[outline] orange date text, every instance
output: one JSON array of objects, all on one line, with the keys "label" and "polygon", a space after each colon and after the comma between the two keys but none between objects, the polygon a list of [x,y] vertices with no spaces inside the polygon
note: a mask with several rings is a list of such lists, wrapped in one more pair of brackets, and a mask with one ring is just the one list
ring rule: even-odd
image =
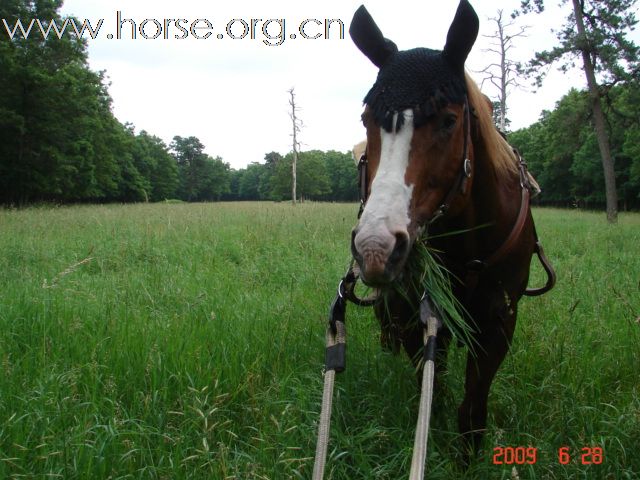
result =
[{"label": "orange date text", "polygon": [[537,460],[538,450],[536,447],[527,447],[519,446],[515,447],[509,446],[501,446],[493,448],[493,465],[531,465],[535,464]]}]

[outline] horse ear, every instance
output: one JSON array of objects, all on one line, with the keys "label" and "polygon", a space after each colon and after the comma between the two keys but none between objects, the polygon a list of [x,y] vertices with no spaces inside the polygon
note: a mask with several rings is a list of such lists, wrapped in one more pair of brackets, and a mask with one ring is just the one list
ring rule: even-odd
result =
[{"label": "horse ear", "polygon": [[382,33],[365,7],[362,4],[356,11],[350,24],[349,33],[358,49],[374,63],[378,68],[382,67],[393,53],[397,52],[397,47],[394,42],[383,37]]},{"label": "horse ear", "polygon": [[476,12],[467,0],[461,0],[452,23],[448,31],[446,43],[443,54],[453,68],[461,74],[464,74],[464,65],[467,57],[477,37],[479,28],[479,21]]}]

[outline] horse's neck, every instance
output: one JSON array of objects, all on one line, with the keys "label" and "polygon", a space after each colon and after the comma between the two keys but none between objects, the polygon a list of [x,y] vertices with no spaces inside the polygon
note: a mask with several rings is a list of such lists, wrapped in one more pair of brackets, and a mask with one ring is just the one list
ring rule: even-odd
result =
[{"label": "horse's neck", "polygon": [[447,243],[446,251],[452,256],[460,260],[483,259],[498,249],[512,227],[518,212],[520,196],[518,195],[519,183],[517,176],[506,180],[497,174],[494,164],[487,156],[481,141],[474,149],[474,158],[473,179],[470,195],[463,209],[460,214],[446,222],[445,231],[464,231],[465,233],[453,236]]}]

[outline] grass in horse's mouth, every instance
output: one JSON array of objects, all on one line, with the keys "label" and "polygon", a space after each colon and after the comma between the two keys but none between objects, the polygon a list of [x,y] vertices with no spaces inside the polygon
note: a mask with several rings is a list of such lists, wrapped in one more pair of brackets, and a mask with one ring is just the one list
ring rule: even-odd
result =
[{"label": "grass in horse's mouth", "polygon": [[[473,328],[469,323],[469,316],[454,294],[452,289],[451,280],[452,274],[443,266],[438,257],[438,251],[428,244],[428,238],[424,236],[416,241],[409,255],[402,275],[382,292],[382,300],[387,310],[389,297],[391,293],[400,295],[413,304],[419,301],[423,293],[427,293],[431,301],[434,312],[442,323],[452,333],[453,339],[471,350],[473,349]],[[419,321],[419,305],[415,305],[416,316],[409,320],[408,327]]]}]

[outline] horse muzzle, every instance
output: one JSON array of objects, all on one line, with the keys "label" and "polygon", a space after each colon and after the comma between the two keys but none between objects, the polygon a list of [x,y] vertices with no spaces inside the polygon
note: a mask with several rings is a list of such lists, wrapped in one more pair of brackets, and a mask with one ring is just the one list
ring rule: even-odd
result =
[{"label": "horse muzzle", "polygon": [[353,256],[360,268],[360,277],[364,283],[372,287],[381,287],[392,283],[398,276],[402,270],[408,257],[411,248],[410,235],[405,229],[388,230],[372,232],[366,228],[356,227],[352,232],[351,250]]}]

